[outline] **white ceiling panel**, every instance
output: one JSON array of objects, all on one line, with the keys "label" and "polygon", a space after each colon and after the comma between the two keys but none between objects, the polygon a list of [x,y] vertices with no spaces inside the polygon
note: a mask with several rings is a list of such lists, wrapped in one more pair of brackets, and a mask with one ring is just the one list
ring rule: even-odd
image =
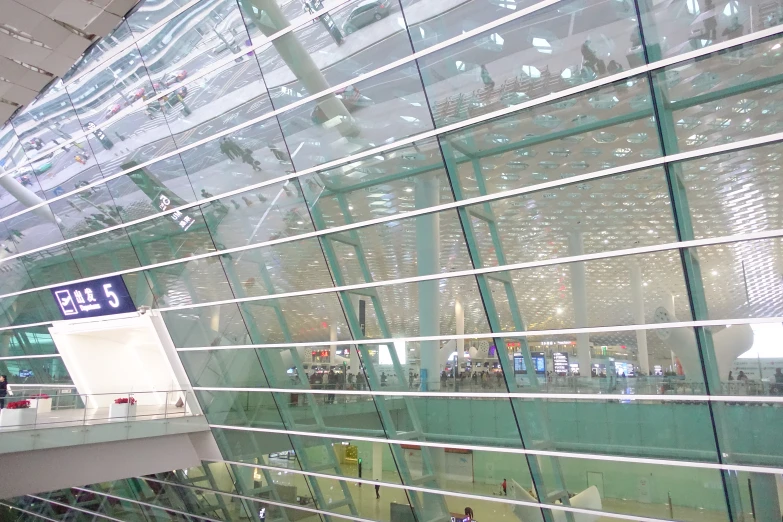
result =
[{"label": "white ceiling panel", "polygon": [[6,121],[14,112],[18,107],[1,102],[0,103],[0,120]]},{"label": "white ceiling panel", "polygon": [[[0,98],[10,102],[26,105],[57,77],[64,75],[70,68],[96,40],[109,34],[139,0],[0,0],[0,92]],[[0,125],[17,109],[16,104],[0,102]]]},{"label": "white ceiling panel", "polygon": [[1,82],[9,86],[5,91],[3,98],[11,102],[21,105],[25,105],[34,99],[37,95],[39,91],[29,89],[16,85],[4,82]]}]

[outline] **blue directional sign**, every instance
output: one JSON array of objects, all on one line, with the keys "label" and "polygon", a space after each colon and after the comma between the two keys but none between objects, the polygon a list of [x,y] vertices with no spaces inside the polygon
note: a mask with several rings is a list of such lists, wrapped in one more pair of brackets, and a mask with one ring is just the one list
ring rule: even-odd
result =
[{"label": "blue directional sign", "polygon": [[112,276],[80,283],[65,285],[51,289],[52,294],[58,305],[64,319],[77,319],[132,312],[137,310],[121,276]]}]

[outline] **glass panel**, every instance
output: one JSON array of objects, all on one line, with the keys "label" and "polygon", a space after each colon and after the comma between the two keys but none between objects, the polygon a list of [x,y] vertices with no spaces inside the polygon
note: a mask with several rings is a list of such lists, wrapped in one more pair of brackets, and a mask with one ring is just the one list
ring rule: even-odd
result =
[{"label": "glass panel", "polygon": [[[117,205],[117,211],[121,219],[125,222],[136,220],[197,200],[180,159],[175,156],[141,168],[137,168],[125,175],[109,181],[107,185],[112,196]],[[122,170],[131,169],[137,166],[139,162],[132,160],[120,165]]]},{"label": "glass panel", "polygon": [[249,387],[266,388],[268,384],[256,351],[249,349],[240,349],[228,350],[224,349],[211,351],[183,351],[178,353],[187,372],[191,384],[196,387],[236,387],[245,388]]},{"label": "glass panel", "polygon": [[[752,317],[777,317],[782,315],[781,305],[782,301],[781,289],[779,283],[779,269],[783,254],[781,238],[741,242],[690,249],[696,257],[700,269],[701,281],[706,301],[708,317],[714,319]],[[731,351],[735,358],[750,349],[755,336],[747,331],[751,326],[736,325],[737,329],[745,330],[742,342],[736,340]],[[739,335],[739,331],[730,331],[732,336]],[[761,345],[755,349],[761,349]]]},{"label": "glass panel", "polygon": [[[363,158],[350,164],[302,176],[301,182],[317,228],[322,229],[354,223],[450,202],[454,199],[446,174],[440,149],[436,139],[427,139],[374,156]],[[417,196],[416,187],[431,182],[436,194],[428,199],[424,193]]]},{"label": "glass panel", "polygon": [[0,357],[5,357],[31,355],[56,354],[57,349],[49,333],[48,328],[44,326],[7,330],[0,332]]},{"label": "glass panel", "polygon": [[687,197],[693,236],[697,239],[783,228],[777,202],[780,185],[779,163],[783,150],[781,143],[738,151],[675,164],[674,168]]},{"label": "glass panel", "polygon": [[130,269],[137,268],[139,264],[138,258],[124,229],[120,229],[69,243],[67,247],[74,255],[75,263],[83,277],[87,277]]},{"label": "glass panel", "polygon": [[9,383],[13,389],[13,385],[25,385],[25,387],[19,386],[13,391],[15,395],[26,395],[26,386],[31,385],[62,384],[74,384],[61,358],[56,356],[51,358],[17,359],[0,360],[0,375],[6,375]]},{"label": "glass panel", "polygon": [[[315,94],[333,85],[339,84],[411,54],[411,43],[405,31],[405,22],[397,0],[378,1],[370,5],[358,0],[354,0],[331,11],[256,51],[275,108],[279,109],[304,97]],[[283,27],[282,21],[273,29],[268,26],[268,20],[277,21],[270,5],[258,16],[251,10],[246,13],[251,20],[260,21],[263,15],[269,16],[260,25],[265,34],[269,35]],[[303,58],[309,54],[312,58],[311,65],[320,69],[321,74],[317,76],[309,73],[310,64]],[[305,12],[312,11],[312,5],[304,7]],[[322,3],[317,3],[317,8],[323,8]]]},{"label": "glass panel", "polygon": [[87,49],[79,60],[62,76],[63,81],[67,87],[72,83],[77,83],[84,80],[90,80],[94,74],[99,73],[99,65],[104,64],[127,46],[132,45],[133,41],[133,36],[125,20],[122,20],[117,27],[104,38],[97,40]]},{"label": "glass panel", "polygon": [[498,266],[501,255],[506,264],[537,261],[576,254],[574,238],[581,237],[582,252],[586,254],[676,242],[677,238],[672,215],[665,172],[662,168],[654,168],[530,193],[515,197],[465,207],[483,266]]},{"label": "glass panel", "polygon": [[223,305],[197,308],[192,310],[173,311],[161,313],[176,347],[195,347],[240,345],[250,343],[250,338],[242,317],[236,304]]},{"label": "glass panel", "polygon": [[[635,12],[628,3],[616,2],[595,3],[573,0],[560,2],[428,55],[419,60],[428,98],[438,126],[446,125],[527,101],[644,64],[644,56],[641,50],[633,51],[628,50],[628,40],[639,42],[639,34]],[[469,18],[462,24],[473,24],[473,19]],[[514,2],[515,6],[528,2]]]},{"label": "glass panel", "polygon": [[[514,13],[516,11],[527,8],[537,3],[535,0],[503,0],[489,3],[478,0],[471,0],[463,2],[444,12],[440,9],[433,9],[434,6],[420,0],[402,0],[402,6],[405,12],[405,17],[414,47],[417,52]],[[481,49],[490,50],[489,46]],[[568,12],[568,6],[563,11]]]},{"label": "glass panel", "polygon": [[[280,127],[275,119],[268,119],[240,129],[220,138],[195,147],[182,153],[181,157],[191,178],[194,189],[200,197],[206,198],[284,176],[291,173],[290,160],[280,132]],[[208,125],[216,131],[236,124],[233,120],[225,123],[219,123],[234,117],[235,111],[217,122],[213,122]],[[253,200],[257,199],[259,194],[271,199],[268,186],[256,190],[247,196]],[[269,109],[269,102],[265,98],[253,104],[259,106],[259,111]],[[203,138],[194,132],[194,140]]]},{"label": "glass panel", "polygon": [[[656,73],[654,80],[659,97],[658,106],[667,107],[672,113],[662,120],[667,137],[667,153],[673,153],[715,146],[780,132],[783,128],[778,114],[783,106],[781,77],[775,73],[783,56],[779,47],[783,37],[779,36],[705,56],[696,61],[690,61],[667,68]],[[742,2],[745,7],[752,2]],[[710,11],[715,14],[718,8]]]},{"label": "glass panel", "polygon": [[[426,331],[430,335],[452,331],[456,315],[455,304],[459,299],[465,311],[465,333],[488,332],[486,314],[481,303],[475,277],[459,277],[437,281],[439,309],[420,311],[420,296],[422,292],[429,292],[432,285],[418,287],[423,283],[412,283],[377,287],[377,299],[361,296],[353,297],[355,314],[352,319],[359,321],[359,301],[365,301],[366,311],[365,338],[415,337]],[[436,324],[434,333],[431,327]]]},{"label": "glass panel", "polygon": [[226,279],[222,265],[216,256],[202,260],[196,261],[189,261],[145,271],[146,276],[155,295],[157,305],[161,307],[180,306],[233,299],[234,295]]},{"label": "glass panel", "polygon": [[[723,402],[713,403],[721,425],[718,430],[718,437],[721,449],[727,455],[726,462],[732,464],[742,464],[756,466],[771,466],[780,467],[783,461],[780,451],[770,439],[770,434],[776,431],[781,426],[780,409],[780,401],[765,403]],[[769,358],[752,361],[757,368],[755,372],[749,369],[748,374],[756,378],[728,383],[729,390],[735,394],[771,393],[776,396],[781,395],[781,379],[773,377],[766,379],[762,386],[757,377],[759,364],[764,375],[773,375],[778,371],[771,366],[782,366],[778,363],[770,363]],[[751,431],[737,428],[750,425],[746,423],[754,423],[758,428]],[[756,500],[756,507],[773,500],[763,497]],[[747,487],[747,479],[739,481],[741,487]],[[739,359],[737,363],[750,363],[751,361]]]},{"label": "glass panel", "polygon": [[[295,169],[300,170],[367,150],[377,146],[430,130],[432,125],[418,71],[412,64],[407,64],[353,85],[340,92],[334,93],[289,110],[278,116],[289,150],[298,151],[292,158]],[[391,83],[395,86],[393,90],[388,89]]]},{"label": "glass panel", "polygon": [[[604,326],[636,323],[632,308],[635,298],[630,283],[637,266],[643,289],[642,299],[645,323],[662,322],[654,313],[661,302],[669,312],[667,320],[691,320],[691,313],[684,282],[679,254],[675,251],[662,252],[573,263],[507,272],[511,280],[515,297],[528,330],[569,328],[585,326]],[[508,304],[507,290],[504,281],[492,278],[487,283],[493,293],[502,330],[514,330],[514,314]],[[590,295],[584,300],[581,289],[589,289]]]},{"label": "glass panel", "polygon": [[126,230],[142,265],[147,265],[215,251],[216,249],[199,208],[195,207],[178,213],[173,213],[127,227]]},{"label": "glass panel", "polygon": [[660,156],[661,152],[647,81],[643,76],[635,78],[515,113],[509,116],[463,129],[441,136],[441,144],[458,200],[525,187],[626,165]]},{"label": "glass panel", "polygon": [[53,298],[50,290],[43,290],[0,299],[0,309],[3,312],[0,321],[0,326],[26,325],[41,322],[61,319],[60,311]]},{"label": "glass panel", "polygon": [[[54,284],[82,277],[82,273],[78,268],[67,245],[39,251],[20,257],[25,267],[30,280],[23,276],[15,282],[24,284],[14,290],[20,290],[43,286],[49,284]],[[14,267],[15,260],[9,263],[9,267]]]},{"label": "glass panel", "polygon": [[254,343],[259,344],[324,341],[329,339],[331,324],[347,337],[349,331],[337,295],[332,293],[246,302],[240,306]]},{"label": "glass panel", "polygon": [[221,256],[226,271],[234,277],[233,284],[241,284],[241,290],[236,293],[248,297],[332,287],[332,281],[317,238],[311,238],[256,249],[248,250],[235,254]]},{"label": "glass panel", "polygon": [[[302,198],[298,183],[284,182],[213,201],[203,207],[212,218],[207,221],[211,233],[220,249],[231,248],[269,241],[311,232],[313,228],[304,199]],[[242,255],[238,253],[237,258],[242,259]]]},{"label": "glass panel", "polygon": [[409,218],[320,237],[338,286],[396,279],[472,269],[458,216],[455,211],[443,211],[433,215],[437,225],[436,232],[437,236],[432,238],[437,259],[433,259],[432,251],[419,252],[417,234],[427,234],[421,222],[429,218]]},{"label": "glass panel", "polygon": [[[137,34],[146,32],[166,17],[172,14],[179,8],[188,5],[189,2],[182,0],[156,0],[152,1],[148,0],[143,3],[127,18],[127,22],[132,31]],[[213,2],[201,3],[202,8],[199,10],[190,9],[191,18],[195,18],[200,13],[202,17],[206,13]],[[161,30],[158,34],[161,39],[168,37],[169,41],[173,39],[177,33],[176,29],[183,30],[182,26],[166,31]],[[164,25],[163,28],[168,27]]]},{"label": "glass panel", "polygon": [[720,1],[708,0],[689,0],[684,2],[669,3],[639,2],[642,13],[642,20],[646,42],[651,59],[655,60],[684,53],[710,45],[740,37],[747,33],[776,26],[783,21],[778,5],[760,0],[724,0]]}]

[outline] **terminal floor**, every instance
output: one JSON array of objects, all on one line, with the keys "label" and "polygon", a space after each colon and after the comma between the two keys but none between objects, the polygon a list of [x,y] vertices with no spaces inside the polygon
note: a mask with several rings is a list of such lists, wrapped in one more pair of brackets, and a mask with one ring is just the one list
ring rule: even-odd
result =
[{"label": "terminal floor", "polygon": [[[452,484],[447,481],[446,487],[455,493],[445,497],[448,509],[453,513],[462,513],[467,505],[473,509],[475,519],[479,522],[520,522],[519,518],[514,514],[512,505],[494,501],[460,497],[458,491],[489,496],[497,495],[499,485],[479,483],[468,484],[462,483]],[[724,522],[728,519],[723,512],[688,507],[674,506],[672,519],[668,505],[643,503],[631,500],[607,498],[602,500],[604,511],[669,520],[679,520],[691,522]],[[389,502],[408,503],[404,490],[397,488],[381,487],[380,492],[381,500],[376,499],[373,485],[364,484],[360,487],[356,482],[349,482],[350,493],[356,505],[361,518],[383,521],[390,520]],[[306,486],[302,480],[302,475],[283,473],[275,477],[275,482],[298,486],[299,495]],[[383,472],[383,482],[399,482],[399,476],[390,472]],[[600,517],[597,522],[610,522],[619,520],[613,517]],[[273,458],[270,464],[277,466],[286,464]],[[328,496],[328,488],[323,493]]]}]

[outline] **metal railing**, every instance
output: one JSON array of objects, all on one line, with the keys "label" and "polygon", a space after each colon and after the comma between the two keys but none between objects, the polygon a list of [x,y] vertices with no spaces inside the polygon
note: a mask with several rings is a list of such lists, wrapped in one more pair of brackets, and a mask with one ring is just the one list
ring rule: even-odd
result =
[{"label": "metal railing", "polygon": [[195,402],[195,397],[192,391],[181,390],[94,394],[80,394],[60,389],[57,394],[49,395],[42,390],[50,389],[43,385],[40,390],[26,388],[22,390],[14,389],[12,384],[13,394],[0,398],[3,407],[0,411],[0,432],[12,430],[29,430],[102,424],[114,422],[124,422],[178,418],[200,415],[191,409]]}]

